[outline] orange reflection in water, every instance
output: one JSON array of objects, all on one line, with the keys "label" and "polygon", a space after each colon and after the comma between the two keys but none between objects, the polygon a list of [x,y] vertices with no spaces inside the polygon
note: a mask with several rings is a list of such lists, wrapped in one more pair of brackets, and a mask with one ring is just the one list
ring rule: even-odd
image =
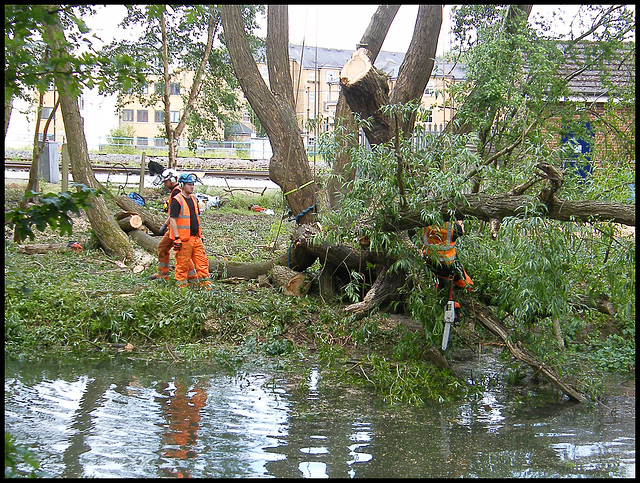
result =
[{"label": "orange reflection in water", "polygon": [[[206,383],[199,382],[190,388],[178,380],[164,388],[165,392],[169,392],[169,398],[160,398],[162,412],[168,424],[164,437],[165,444],[173,446],[179,446],[179,448],[170,448],[164,453],[165,457],[180,459],[194,458],[198,455],[193,449],[197,443],[198,436],[197,432],[200,427],[201,411],[206,404],[207,396],[205,391]],[[173,476],[183,477],[188,475],[177,474]]]}]

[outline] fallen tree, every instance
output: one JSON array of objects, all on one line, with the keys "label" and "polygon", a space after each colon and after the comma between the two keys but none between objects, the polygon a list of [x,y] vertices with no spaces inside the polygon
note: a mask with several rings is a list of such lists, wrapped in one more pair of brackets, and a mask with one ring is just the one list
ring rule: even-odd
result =
[{"label": "fallen tree", "polygon": [[[277,264],[286,265],[286,254],[277,259],[263,262],[250,263],[220,260],[209,258],[209,267],[210,277],[213,279],[231,278],[256,279],[261,275],[265,275]],[[157,247],[161,237],[152,236],[140,230],[132,230],[127,233],[131,239],[145,250],[153,254],[157,254]]]}]

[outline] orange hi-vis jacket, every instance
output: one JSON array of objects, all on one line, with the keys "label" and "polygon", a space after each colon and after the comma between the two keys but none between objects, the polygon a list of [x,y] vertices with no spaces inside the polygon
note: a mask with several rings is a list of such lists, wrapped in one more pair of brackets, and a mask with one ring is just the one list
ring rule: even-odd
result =
[{"label": "orange hi-vis jacket", "polygon": [[440,227],[430,226],[425,227],[423,231],[423,255],[437,258],[439,262],[448,265],[452,265],[456,256],[455,241],[453,241],[453,234],[454,228],[452,224],[447,222],[444,228]]},{"label": "orange hi-vis jacket", "polygon": [[[177,194],[174,199],[180,203],[181,207],[180,213],[177,219],[178,235],[182,241],[188,241],[191,236],[191,217],[190,210],[185,197],[184,193]],[[197,198],[192,194],[190,196],[194,205],[196,217],[198,225],[198,237],[201,238],[201,228]],[[173,232],[169,229],[169,235],[171,239],[175,239]]]}]

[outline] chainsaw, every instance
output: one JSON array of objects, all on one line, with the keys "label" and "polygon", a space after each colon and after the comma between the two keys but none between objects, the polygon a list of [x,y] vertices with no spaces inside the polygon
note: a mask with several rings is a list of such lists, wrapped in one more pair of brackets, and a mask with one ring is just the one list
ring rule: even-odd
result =
[{"label": "chainsaw", "polygon": [[443,352],[447,348],[449,339],[451,325],[455,320],[455,303],[452,298],[453,292],[453,279],[451,276],[450,282],[449,297],[445,308],[444,315],[444,327],[442,343],[442,348]]}]

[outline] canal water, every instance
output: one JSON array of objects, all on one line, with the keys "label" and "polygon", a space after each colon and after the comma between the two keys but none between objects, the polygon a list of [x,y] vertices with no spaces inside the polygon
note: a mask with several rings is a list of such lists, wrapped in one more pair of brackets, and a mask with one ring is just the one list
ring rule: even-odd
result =
[{"label": "canal water", "polygon": [[335,478],[406,477],[635,477],[635,397],[612,398],[605,405],[575,404],[557,394],[533,388],[517,393],[492,385],[470,400],[417,407],[393,406],[366,390],[329,384],[316,366],[303,377],[257,370],[230,373],[219,369],[175,363],[150,363],[121,355],[105,361],[5,361],[5,429],[16,437],[17,442],[36,455],[47,475],[58,478],[251,477]]}]

